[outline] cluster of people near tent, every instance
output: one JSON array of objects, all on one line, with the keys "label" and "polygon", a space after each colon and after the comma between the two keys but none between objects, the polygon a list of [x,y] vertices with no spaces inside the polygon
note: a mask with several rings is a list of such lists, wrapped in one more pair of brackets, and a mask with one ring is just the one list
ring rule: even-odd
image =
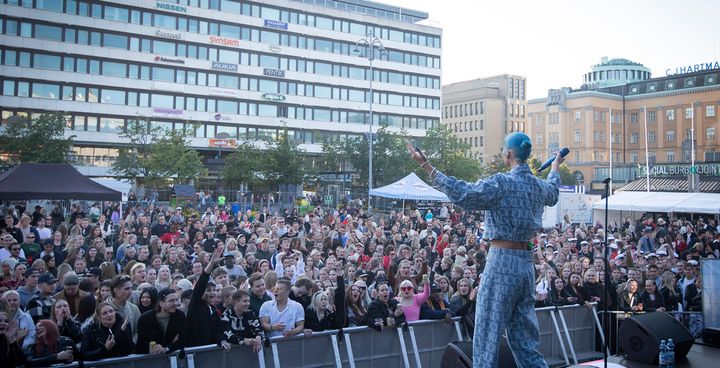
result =
[{"label": "cluster of people near tent", "polygon": [[[213,206],[200,213],[190,208],[168,208],[154,205],[129,207],[122,213],[114,206],[92,206],[87,214],[79,203],[66,213],[59,207],[27,211],[23,202],[1,207],[4,222],[0,228],[0,360],[3,366],[38,366],[81,360],[89,361],[135,354],[161,354],[213,343],[227,349],[239,344],[257,352],[267,340],[362,325],[380,331],[422,319],[448,320],[459,316],[472,325],[475,303],[491,241],[485,238],[482,213],[468,213],[447,204],[421,213],[417,210],[369,216],[360,209],[310,208],[305,214],[294,211],[272,214],[265,209],[235,214],[227,207]],[[720,256],[720,228],[714,219],[670,220],[648,218],[641,222],[612,223],[608,228],[564,223],[538,233],[533,242],[536,272],[536,307],[593,303],[628,312],[659,311],[699,311],[702,307],[701,259]],[[605,264],[602,251],[606,232],[610,250],[609,268]],[[700,318],[689,322],[696,332],[702,328]],[[604,272],[611,272],[610,285],[605,285]]]}]

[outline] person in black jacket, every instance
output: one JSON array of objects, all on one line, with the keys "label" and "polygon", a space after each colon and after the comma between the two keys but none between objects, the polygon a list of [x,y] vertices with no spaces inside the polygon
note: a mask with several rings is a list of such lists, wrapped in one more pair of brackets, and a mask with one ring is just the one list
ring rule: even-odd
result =
[{"label": "person in black jacket", "polygon": [[685,294],[686,311],[702,311],[702,278],[699,276],[697,276],[695,282],[687,286]]},{"label": "person in black jacket", "polygon": [[132,333],[128,318],[122,319],[120,315],[116,313],[114,308],[109,302],[102,302],[97,305],[96,311],[95,322],[87,326],[83,331],[83,337],[81,347],[82,356],[84,360],[98,360],[129,355],[133,352],[135,346],[132,339]]},{"label": "person in black jacket", "polygon": [[265,334],[258,317],[250,308],[250,294],[244,290],[239,290],[232,294],[233,307],[225,310],[221,318],[222,333],[220,338],[219,345],[225,349],[230,349],[231,344],[235,344],[251,346],[255,353],[259,352],[262,346],[262,342],[265,338]]},{"label": "person in black jacket", "polygon": [[59,331],[60,335],[70,338],[75,344],[80,343],[82,339],[82,333],[80,324],[70,313],[69,305],[66,300],[60,299],[53,304],[51,313],[52,319],[55,323]]},{"label": "person in black jacket", "polygon": [[7,312],[0,310],[0,361],[3,367],[14,367],[23,365],[26,359],[21,347],[21,343],[19,343],[17,337],[18,331],[17,322],[11,322]]},{"label": "person in black jacket", "polygon": [[136,349],[136,353],[141,354],[157,354],[170,352],[180,349],[184,340],[184,328],[186,324],[185,314],[181,311],[177,309],[180,295],[173,289],[169,288],[164,288],[158,294],[158,301],[155,309],[147,311],[140,316],[138,323],[138,339]]},{"label": "person in black jacket", "polygon": [[658,292],[656,285],[654,280],[649,279],[645,281],[645,290],[641,293],[639,298],[642,305],[642,309],[647,312],[661,311],[665,311],[665,302],[662,294]]},{"label": "person in black jacket", "polygon": [[212,304],[216,294],[214,282],[210,282],[209,278],[215,264],[222,258],[223,252],[223,247],[217,247],[214,252],[210,261],[203,271],[194,287],[191,299],[187,309],[187,318],[186,316],[184,347],[198,346],[216,344],[220,331],[220,320]]},{"label": "person in black jacket", "polygon": [[74,349],[72,340],[64,336],[61,336],[57,327],[53,321],[46,319],[42,319],[36,323],[36,331],[35,342],[26,348],[25,353],[27,358],[26,363],[26,367],[36,367],[47,366],[60,363],[72,363],[74,356]]},{"label": "person in black jacket", "polygon": [[313,294],[310,305],[306,308],[305,319],[305,328],[313,331],[318,332],[330,329],[339,329],[344,326],[345,318],[345,285],[342,273],[339,272],[337,278],[337,286],[334,295],[334,305],[329,302],[328,294],[323,291],[319,291]]},{"label": "person in black jacket", "polygon": [[376,287],[377,298],[372,301],[368,308],[368,326],[377,330],[377,331],[381,331],[385,326],[390,327],[394,327],[405,322],[405,318],[402,307],[399,306],[399,302],[397,300],[389,298],[389,286],[385,281]]}]

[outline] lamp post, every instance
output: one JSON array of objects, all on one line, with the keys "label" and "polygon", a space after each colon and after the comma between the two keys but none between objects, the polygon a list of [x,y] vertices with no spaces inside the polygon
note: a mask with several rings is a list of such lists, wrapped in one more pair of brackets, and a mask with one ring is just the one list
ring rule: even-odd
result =
[{"label": "lamp post", "polygon": [[357,41],[353,51],[358,54],[358,56],[365,58],[369,61],[369,70],[370,74],[369,83],[369,130],[369,141],[368,174],[368,212],[371,212],[371,200],[370,191],[372,190],[373,182],[373,167],[372,163],[373,149],[373,91],[373,82],[374,78],[373,65],[373,61],[377,56],[380,57],[387,54],[387,52],[379,39],[378,39],[371,30],[367,35],[367,36]]}]

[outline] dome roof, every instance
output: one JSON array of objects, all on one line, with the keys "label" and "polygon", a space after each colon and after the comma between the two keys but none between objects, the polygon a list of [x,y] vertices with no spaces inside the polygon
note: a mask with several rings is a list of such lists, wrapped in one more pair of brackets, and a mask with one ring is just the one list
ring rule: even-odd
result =
[{"label": "dome roof", "polygon": [[624,58],[614,58],[609,60],[603,59],[601,63],[595,66],[619,66],[623,65],[638,66],[642,66],[642,64],[635,62],[629,60]]}]

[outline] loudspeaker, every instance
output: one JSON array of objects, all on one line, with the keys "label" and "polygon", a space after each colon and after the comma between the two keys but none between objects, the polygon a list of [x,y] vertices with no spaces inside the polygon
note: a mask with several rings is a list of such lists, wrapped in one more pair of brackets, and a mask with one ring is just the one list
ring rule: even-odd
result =
[{"label": "loudspeaker", "polygon": [[648,364],[658,364],[659,346],[661,340],[673,339],[675,350],[675,358],[677,362],[686,356],[693,344],[694,340],[688,329],[678,321],[664,312],[654,312],[641,314],[625,319],[619,327],[619,344],[627,359],[642,362]]},{"label": "loudspeaker", "polygon": [[[473,351],[472,342],[455,342],[449,344],[441,360],[441,368],[472,368],[472,363]],[[512,352],[505,337],[500,338],[500,344],[498,356],[498,367],[509,368],[517,368]]]}]

